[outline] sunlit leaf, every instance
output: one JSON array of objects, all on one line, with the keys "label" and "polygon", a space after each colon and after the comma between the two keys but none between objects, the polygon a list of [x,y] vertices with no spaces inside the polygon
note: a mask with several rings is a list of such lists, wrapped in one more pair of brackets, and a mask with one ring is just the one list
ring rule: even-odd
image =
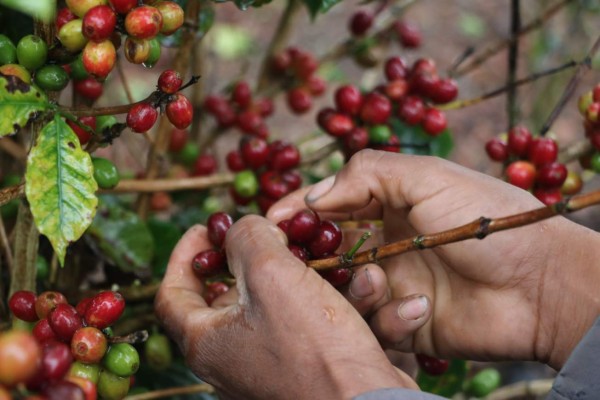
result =
[{"label": "sunlit leaf", "polygon": [[0,74],[0,138],[9,135],[16,133],[25,126],[41,112],[47,109],[49,105],[48,100],[45,94],[34,86],[26,83],[15,76]]},{"label": "sunlit leaf", "polygon": [[56,0],[0,0],[0,5],[8,7],[36,18],[48,23],[54,21],[56,6]]}]

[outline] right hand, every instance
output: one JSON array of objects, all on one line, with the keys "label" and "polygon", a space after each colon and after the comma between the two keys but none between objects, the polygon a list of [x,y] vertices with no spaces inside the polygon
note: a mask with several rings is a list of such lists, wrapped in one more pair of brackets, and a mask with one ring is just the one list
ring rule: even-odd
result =
[{"label": "right hand", "polygon": [[[545,361],[558,369],[600,313],[599,303],[590,297],[595,290],[590,281],[597,283],[600,275],[592,263],[600,246],[599,235],[559,216],[536,224],[494,234],[482,241],[468,240],[427,250],[411,252],[384,260],[379,264],[386,270],[383,275],[371,266],[373,294],[367,302],[359,302],[362,314],[369,315],[371,328],[386,347],[404,351],[414,351],[440,357],[460,357],[472,359],[512,359]],[[337,175],[282,200],[270,210],[268,217],[276,221],[289,217],[306,205],[330,219],[383,219],[385,242],[391,242],[417,235],[443,231],[473,221],[481,216],[497,218],[541,207],[541,203],[527,192],[493,178],[432,157],[409,156],[368,150],[358,153]],[[356,305],[356,300],[346,295]]]}]

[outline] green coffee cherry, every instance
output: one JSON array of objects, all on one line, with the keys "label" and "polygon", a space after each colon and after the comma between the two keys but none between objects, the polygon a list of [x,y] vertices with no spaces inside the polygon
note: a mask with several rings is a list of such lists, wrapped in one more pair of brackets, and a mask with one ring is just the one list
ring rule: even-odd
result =
[{"label": "green coffee cherry", "polygon": [[20,40],[16,49],[17,57],[19,64],[31,71],[35,71],[46,63],[48,48],[46,43],[39,36],[33,35],[27,35]]},{"label": "green coffee cherry", "polygon": [[87,379],[96,384],[98,383],[100,374],[100,366],[97,364],[85,364],[79,361],[75,361],[71,366],[68,375]]},{"label": "green coffee cherry", "polygon": [[592,156],[590,160],[591,169],[595,172],[598,173],[600,173],[600,152],[595,152]]},{"label": "green coffee cherry", "polygon": [[61,67],[57,65],[46,65],[39,69],[35,74],[34,80],[37,85],[42,89],[46,91],[59,91],[65,88],[69,81],[69,77],[66,71]]},{"label": "green coffee cherry", "polygon": [[81,54],[79,54],[75,60],[71,62],[70,66],[71,68],[71,77],[75,80],[81,80],[85,79],[89,77],[89,75],[84,66],[83,63]]},{"label": "green coffee cherry", "polygon": [[4,35],[0,35],[0,65],[11,64],[15,64],[17,61],[17,55],[16,48],[12,41],[8,37]]},{"label": "green coffee cherry", "polygon": [[253,171],[249,170],[245,170],[236,174],[234,178],[234,189],[236,193],[242,197],[246,197],[247,198],[255,196],[257,194],[259,185],[256,176]]},{"label": "green coffee cherry", "polygon": [[375,125],[369,129],[369,140],[374,143],[387,143],[391,137],[392,133],[390,128],[386,125]]},{"label": "green coffee cherry", "polygon": [[107,370],[103,370],[100,374],[97,386],[97,391],[100,398],[106,400],[121,400],[128,394],[130,382],[129,377],[121,377],[114,374]]},{"label": "green coffee cherry", "polygon": [[161,48],[159,40],[156,38],[154,38],[149,40],[150,49],[148,57],[142,64],[145,68],[153,68],[155,64],[159,61],[161,54]]},{"label": "green coffee cherry", "polygon": [[101,134],[104,130],[109,129],[114,125],[118,123],[118,120],[112,115],[107,115],[105,116],[100,116],[96,117],[96,132]]},{"label": "green coffee cherry", "polygon": [[111,372],[121,377],[128,377],[136,373],[139,367],[140,363],[139,355],[136,349],[131,345],[127,343],[119,343],[111,346],[104,357],[103,362],[106,369]]},{"label": "green coffee cherry", "polygon": [[156,370],[163,370],[169,367],[172,362],[172,354],[168,337],[161,334],[152,334],[145,343],[144,348],[145,357],[149,366]]},{"label": "green coffee cherry", "polygon": [[470,395],[476,397],[484,397],[489,395],[493,391],[499,387],[501,382],[501,377],[499,372],[493,368],[487,368],[478,372],[466,385],[465,392]]},{"label": "green coffee cherry", "polygon": [[98,184],[99,187],[103,189],[109,189],[115,187],[119,183],[120,179],[119,173],[115,165],[110,161],[104,158],[96,157],[91,159],[94,167],[94,178]]},{"label": "green coffee cherry", "polygon": [[186,143],[185,145],[179,154],[179,157],[184,165],[192,165],[198,157],[200,153],[199,147],[194,143]]},{"label": "green coffee cherry", "polygon": [[49,266],[47,260],[43,257],[38,254],[37,258],[36,259],[36,275],[37,279],[44,280],[48,279],[49,273]]}]

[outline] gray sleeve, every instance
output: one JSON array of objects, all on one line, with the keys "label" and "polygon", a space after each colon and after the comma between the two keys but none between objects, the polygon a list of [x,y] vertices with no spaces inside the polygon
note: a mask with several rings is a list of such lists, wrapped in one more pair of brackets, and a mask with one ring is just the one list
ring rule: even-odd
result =
[{"label": "gray sleeve", "polygon": [[425,400],[447,400],[436,395],[413,390],[396,388],[390,388],[388,389],[383,389],[370,392],[357,396],[353,400]]},{"label": "gray sleeve", "polygon": [[573,399],[582,400],[600,399],[600,317],[577,346],[557,376],[552,389],[546,400],[569,400]]}]

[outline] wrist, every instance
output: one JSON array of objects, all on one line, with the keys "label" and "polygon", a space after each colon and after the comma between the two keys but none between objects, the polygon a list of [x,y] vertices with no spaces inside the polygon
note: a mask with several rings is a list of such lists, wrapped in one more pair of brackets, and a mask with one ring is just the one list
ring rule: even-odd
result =
[{"label": "wrist", "polygon": [[600,282],[600,269],[597,264],[600,257],[600,234],[560,217],[555,220],[549,233],[547,258],[545,274],[542,280],[543,289],[540,293],[538,331],[536,347],[536,357],[556,369],[561,369],[575,347],[591,327],[600,314],[600,297],[598,293],[598,282]]}]

